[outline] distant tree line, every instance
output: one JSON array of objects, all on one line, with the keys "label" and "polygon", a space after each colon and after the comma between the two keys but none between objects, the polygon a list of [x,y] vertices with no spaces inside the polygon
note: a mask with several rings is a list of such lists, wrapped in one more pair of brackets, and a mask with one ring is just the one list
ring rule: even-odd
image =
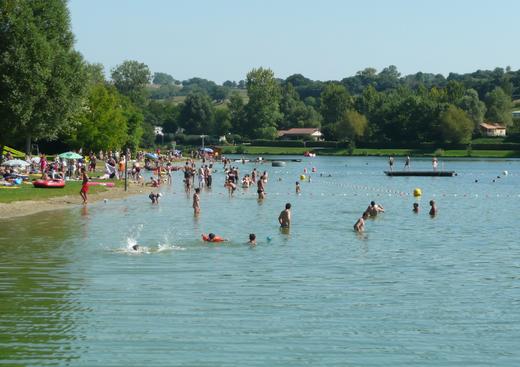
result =
[{"label": "distant tree line", "polygon": [[110,71],[110,78],[106,79],[102,64],[88,64],[74,48],[66,0],[5,0],[0,3],[0,148],[5,145],[25,146],[29,152],[32,142],[58,141],[76,149],[90,150],[150,147],[156,143],[155,126],[161,126],[168,140],[178,138],[179,134],[225,136],[232,139],[276,139],[277,130],[298,127],[320,127],[327,140],[380,143],[445,142],[464,143],[469,141],[482,121],[500,122],[515,130],[519,129],[511,114],[512,100],[520,96],[520,71],[499,68],[464,74],[451,73],[447,76],[423,73],[401,76],[396,67],[392,65],[379,71],[369,67],[350,77],[335,81],[314,81],[298,73],[279,80],[269,68],[254,68],[239,82],[228,80],[221,84],[197,77],[181,81],[164,72],[152,73],[145,64],[132,60],[124,61]]}]

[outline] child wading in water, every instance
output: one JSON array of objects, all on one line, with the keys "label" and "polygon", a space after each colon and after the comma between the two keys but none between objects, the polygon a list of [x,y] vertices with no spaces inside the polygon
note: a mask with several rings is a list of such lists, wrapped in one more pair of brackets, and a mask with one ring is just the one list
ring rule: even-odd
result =
[{"label": "child wading in water", "polygon": [[87,194],[89,189],[88,183],[89,179],[89,178],[86,172],[86,168],[85,170],[84,166],[81,170],[82,176],[82,187],[80,191],[80,194],[83,200],[83,204],[87,204],[88,198]]},{"label": "child wading in water", "polygon": [[200,188],[196,188],[193,197],[193,203],[194,215],[198,215],[200,212],[200,198],[199,194],[200,192]]}]

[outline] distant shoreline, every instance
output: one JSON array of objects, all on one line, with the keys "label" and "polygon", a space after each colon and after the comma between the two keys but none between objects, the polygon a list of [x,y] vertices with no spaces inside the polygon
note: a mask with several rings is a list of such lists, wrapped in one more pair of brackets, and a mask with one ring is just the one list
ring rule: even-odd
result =
[{"label": "distant shoreline", "polygon": [[222,154],[242,154],[262,156],[263,155],[303,155],[306,151],[314,152],[318,155],[325,156],[397,156],[432,157],[434,156],[446,158],[520,158],[520,151],[510,150],[442,150],[442,152],[423,149],[388,149],[366,148],[356,148],[350,151],[346,148],[315,148],[293,147],[256,146],[246,145],[241,145],[237,146],[222,146]]}]

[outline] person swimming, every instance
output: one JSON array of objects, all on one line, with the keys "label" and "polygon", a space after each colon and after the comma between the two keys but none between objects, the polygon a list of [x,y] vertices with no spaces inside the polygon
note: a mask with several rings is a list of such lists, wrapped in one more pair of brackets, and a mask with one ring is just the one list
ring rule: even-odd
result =
[{"label": "person swimming", "polygon": [[419,203],[415,203],[414,202],[412,211],[415,213],[419,213]]},{"label": "person swimming", "polygon": [[250,233],[252,234],[249,234],[249,239],[248,244],[254,246],[257,244],[256,241],[256,235],[254,233]]}]

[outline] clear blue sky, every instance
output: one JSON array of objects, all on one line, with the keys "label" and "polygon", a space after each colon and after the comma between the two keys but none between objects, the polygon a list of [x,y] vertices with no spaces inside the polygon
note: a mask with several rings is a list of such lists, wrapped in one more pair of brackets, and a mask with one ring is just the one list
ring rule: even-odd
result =
[{"label": "clear blue sky", "polygon": [[71,0],[69,6],[77,48],[89,62],[103,63],[107,72],[125,60],[137,60],[148,65],[152,72],[163,71],[179,80],[200,77],[219,82],[244,79],[250,69],[261,66],[271,68],[277,77],[284,78],[292,74],[300,73],[312,79],[322,80],[341,79],[367,67],[375,67],[378,71],[393,63],[403,75],[420,71],[447,74],[451,71],[461,73],[510,66],[515,70],[520,68],[519,26],[520,22],[520,1],[510,0],[362,0],[356,1],[340,0],[131,0]]}]

